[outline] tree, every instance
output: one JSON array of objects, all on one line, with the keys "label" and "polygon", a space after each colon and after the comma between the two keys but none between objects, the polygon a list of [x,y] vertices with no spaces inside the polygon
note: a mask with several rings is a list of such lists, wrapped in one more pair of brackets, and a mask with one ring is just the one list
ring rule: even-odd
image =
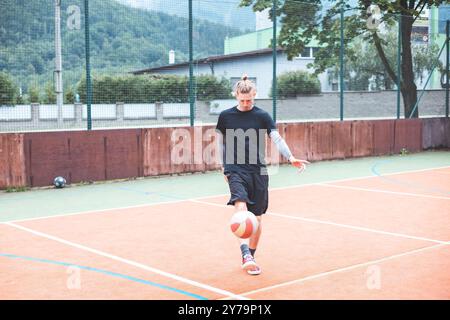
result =
[{"label": "tree", "polygon": [[[30,53],[22,53],[25,55],[24,58],[25,59],[30,63],[33,68],[34,72],[33,73],[41,74],[44,73],[45,69],[45,62],[41,56],[36,53],[28,54]],[[29,56],[26,55],[30,54],[29,55]]]},{"label": "tree", "polygon": [[[394,88],[395,83],[393,83],[386,71],[380,58],[373,44],[367,43],[360,37],[354,39],[349,45],[347,50],[351,50],[358,53],[354,58],[350,59],[346,57],[345,60],[344,81],[346,90],[352,91],[371,90],[390,90]],[[385,54],[388,61],[397,67],[396,61],[397,53],[396,43],[397,44],[396,36],[391,33],[385,37],[385,41],[389,44],[386,48]],[[339,77],[339,67],[337,66],[331,70],[332,78],[337,81]]]},{"label": "tree", "polygon": [[434,66],[437,66],[437,70],[443,72],[443,66],[442,61],[440,61],[438,56],[440,48],[436,44],[430,45],[432,46],[413,45],[412,49],[413,51],[413,58],[414,70],[415,78],[423,82],[424,78],[424,74],[431,72]]},{"label": "tree", "polygon": [[[387,74],[394,84],[398,82],[396,69],[389,61],[386,55],[386,43],[380,35],[382,28],[372,28],[374,22],[392,26],[401,19],[401,41],[402,49],[401,72],[401,83],[400,87],[404,104],[405,118],[410,115],[417,101],[417,89],[414,79],[413,61],[411,39],[411,33],[413,24],[426,7],[439,6],[444,0],[400,0],[396,1],[378,0],[358,0],[356,7],[352,7],[344,1],[296,0],[241,0],[241,6],[253,6],[253,11],[261,11],[272,6],[273,1],[276,1],[276,15],[281,18],[282,26],[277,44],[285,49],[289,59],[298,56],[309,42],[314,39],[319,42],[319,48],[316,54],[313,66],[317,75],[338,64],[340,45],[340,23],[339,14],[342,7],[345,11],[344,24],[344,45],[346,49],[354,37],[361,36],[374,46]],[[330,7],[322,13],[322,9],[325,2],[331,3]],[[347,51],[346,56],[351,60],[355,52]],[[374,14],[374,4],[380,9],[380,13]],[[418,117],[418,109],[416,109],[412,117]],[[270,16],[273,21],[272,10]]]},{"label": "tree", "polygon": [[75,102],[75,95],[72,87],[69,87],[65,92],[64,103],[69,104],[74,104]]},{"label": "tree", "polygon": [[[115,103],[119,102],[128,103],[152,103],[156,102],[173,103],[185,103],[189,101],[189,80],[187,76],[156,74],[149,74],[151,75],[128,76],[94,76],[92,82],[93,92],[92,103],[96,104],[101,103]],[[196,79],[196,95],[197,100],[206,101],[217,99],[226,99],[231,98],[231,86],[228,80],[224,79],[218,79],[211,75],[199,75]],[[77,91],[80,95],[81,101],[86,102],[86,82],[84,77],[78,82]]]},{"label": "tree", "polygon": [[3,105],[10,105],[14,104],[16,95],[17,93],[17,88],[16,86],[8,74],[1,72],[0,73],[0,106]]},{"label": "tree", "polygon": [[[90,4],[91,62],[92,70],[104,75],[126,74],[134,70],[166,65],[168,61],[168,52],[172,49],[176,51],[176,62],[188,61],[188,20],[184,17],[170,16],[166,14],[123,6],[114,0],[91,0]],[[0,69],[8,72],[17,83],[29,84],[36,79],[42,88],[42,99],[45,94],[43,90],[46,82],[53,81],[53,74],[55,54],[54,45],[54,1],[44,0],[23,1],[11,0],[0,0]],[[84,0],[73,0],[69,1],[61,1],[63,18],[61,25],[64,74],[64,85],[75,87],[79,78],[85,73],[85,55],[84,26],[79,30],[68,30],[67,19],[73,16],[67,12],[68,5],[75,5],[82,9]],[[196,57],[201,57],[222,54],[225,36],[233,36],[241,33],[239,29],[197,19],[195,30],[199,38],[195,46]],[[32,74],[38,77],[30,80]]]},{"label": "tree", "polygon": [[[352,50],[358,53],[354,59],[345,59],[345,64],[344,81],[346,85],[346,89],[355,91],[372,89],[373,90],[390,90],[394,89],[395,84],[389,76],[373,44],[367,43],[360,37],[354,39],[349,45],[347,50]],[[431,73],[434,67],[437,66],[439,71],[443,68],[442,63],[438,58],[440,48],[436,45],[413,44],[412,49],[414,76],[415,80],[421,82],[426,81],[424,77]],[[385,46],[385,55],[390,64],[397,69],[397,45],[398,41],[397,32],[389,32],[384,36]],[[337,80],[339,76],[339,68],[335,67],[330,70],[330,80]]]},{"label": "tree", "polygon": [[321,91],[321,86],[317,76],[309,74],[308,72],[299,70],[301,71],[297,71],[287,72],[282,74],[277,77],[277,93],[278,97],[283,98],[295,97],[300,94],[319,94]]},{"label": "tree", "polygon": [[44,103],[47,104],[55,104],[57,99],[56,98],[56,94],[53,86],[52,83],[48,82],[45,87],[45,92]]},{"label": "tree", "polygon": [[30,103],[40,103],[41,101],[40,96],[40,92],[38,87],[36,86],[31,86],[28,91],[29,99]]},{"label": "tree", "polygon": [[232,93],[232,88],[230,83],[227,79],[223,78],[219,79],[212,75],[199,75],[196,79],[196,88],[197,100],[205,101],[209,101],[217,99],[228,99],[232,98],[231,91]]},{"label": "tree", "polygon": [[15,101],[15,104],[20,105],[26,104],[27,102],[27,100],[25,96],[18,94]]}]

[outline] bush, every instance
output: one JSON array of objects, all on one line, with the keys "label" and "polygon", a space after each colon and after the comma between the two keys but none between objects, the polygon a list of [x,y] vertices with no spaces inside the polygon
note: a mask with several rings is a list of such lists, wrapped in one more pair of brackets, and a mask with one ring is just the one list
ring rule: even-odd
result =
[{"label": "bush", "polygon": [[18,95],[15,100],[15,104],[19,105],[23,105],[28,103],[27,102],[26,96],[22,95]]},{"label": "bush", "polygon": [[316,76],[309,73],[305,71],[294,71],[281,74],[277,79],[277,90],[278,98],[284,98],[295,97],[300,94],[317,94],[321,92],[321,86],[320,82]]},{"label": "bush", "polygon": [[33,87],[29,87],[28,91],[29,101],[31,103],[39,103],[41,102],[40,95],[40,91],[38,87],[36,86],[31,86]]},{"label": "bush", "polygon": [[215,77],[216,76],[210,75],[202,75],[197,77],[196,90],[197,96],[197,100],[204,101],[209,101],[217,99],[228,99],[232,98],[231,92],[232,92],[231,84],[227,79],[223,78],[220,80]]},{"label": "bush", "polygon": [[[120,76],[114,77],[110,76],[94,77],[93,84],[93,104],[105,103],[112,104],[119,102],[128,103],[152,103],[156,102],[175,103],[185,103],[189,102],[189,79],[187,76],[169,75],[143,75],[141,76]],[[202,75],[195,78],[195,91],[197,100],[206,101],[217,99],[226,99],[231,98],[231,84],[225,79],[218,79],[211,75]],[[78,91],[82,102],[86,104],[86,87],[85,78],[78,83]]]},{"label": "bush", "polygon": [[57,100],[57,99],[54,87],[52,84],[53,83],[48,82],[45,87],[45,92],[44,103],[47,104],[56,104]]},{"label": "bush", "polygon": [[18,92],[18,90],[16,86],[10,77],[6,73],[0,72],[0,105],[13,105],[15,102],[16,96]]},{"label": "bush", "polygon": [[67,104],[74,104],[75,102],[75,95],[72,88],[71,87],[67,89],[66,88],[64,99],[65,100],[64,103]]}]

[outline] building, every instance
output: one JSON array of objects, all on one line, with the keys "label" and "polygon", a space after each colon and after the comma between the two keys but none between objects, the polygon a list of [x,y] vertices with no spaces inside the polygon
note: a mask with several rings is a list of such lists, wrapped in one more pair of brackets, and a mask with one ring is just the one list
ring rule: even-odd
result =
[{"label": "building", "polygon": [[[224,38],[224,55],[208,57],[194,61],[194,74],[210,74],[219,78],[224,77],[230,81],[232,85],[240,79],[243,73],[248,74],[251,79],[256,82],[258,89],[258,98],[262,99],[270,97],[272,85],[272,70],[273,66],[272,51],[269,47],[273,36],[273,28],[269,27],[272,23],[268,17],[268,9],[256,15],[256,31],[230,38]],[[441,5],[440,7],[425,11],[413,26],[412,35],[412,42],[419,45],[437,44],[441,48],[445,41],[445,22],[450,16],[450,5]],[[288,71],[301,70],[313,73],[313,70],[308,68],[308,64],[313,62],[316,50],[319,46],[318,42],[313,40],[308,45],[302,54],[290,61],[281,49],[277,50],[277,74],[279,75]],[[189,62],[175,64],[171,63],[165,66],[135,71],[133,74],[155,73],[185,75],[189,75]],[[319,75],[322,92],[339,91],[338,79],[325,72]],[[426,89],[441,89],[441,73],[435,70]],[[424,86],[428,73],[417,84],[420,89]],[[441,54],[441,61],[445,64],[445,54]]]},{"label": "building", "polygon": [[[273,71],[273,50],[269,48],[273,34],[273,29],[270,27],[230,38],[225,38],[224,43],[224,54],[195,60],[194,63],[194,70],[195,74],[208,74],[213,75],[219,78],[223,77],[230,81],[233,86],[240,79],[243,73],[248,74],[250,79],[254,81],[258,88],[257,98],[262,99],[269,98],[271,94]],[[313,69],[308,69],[307,65],[313,62],[317,44],[315,42],[311,42],[301,55],[289,61],[282,49],[277,49],[277,75],[290,71],[297,70],[304,70],[312,73]],[[145,69],[131,72],[136,75],[143,74],[164,74],[189,75],[189,62],[176,63],[170,63],[166,66]],[[328,75],[325,73],[319,76],[323,92],[331,91],[332,89],[337,90],[336,85],[328,83]],[[262,27],[264,19],[259,19],[260,26]],[[173,52],[172,57],[171,62],[173,61]]]},{"label": "building", "polygon": [[[438,7],[431,8],[430,13],[430,44],[436,44],[440,48],[444,47],[446,36],[446,21],[450,19],[450,4],[443,4]],[[443,87],[441,81],[444,80],[440,72],[434,72],[430,82],[429,88],[438,89]],[[446,52],[445,48],[440,57],[440,59],[444,67],[446,66]]]},{"label": "building", "polygon": [[[199,59],[194,61],[194,73],[198,75],[203,74],[208,74],[213,75],[219,78],[223,77],[229,80],[233,86],[241,77],[243,73],[248,74],[250,79],[256,83],[258,89],[257,98],[262,99],[269,98],[271,93],[273,72],[273,53],[271,48],[266,48],[246,52],[226,54]],[[295,70],[307,70],[307,65],[313,61],[313,55],[315,51],[312,47],[306,47],[302,56],[296,58],[291,61],[287,61],[287,55],[280,49],[277,50],[277,74]],[[140,70],[132,72],[134,75],[145,74],[164,74],[185,75],[189,75],[189,62],[170,64],[165,66]],[[318,77],[322,85],[322,91],[331,91],[331,85],[328,84],[328,76],[324,73]]]}]

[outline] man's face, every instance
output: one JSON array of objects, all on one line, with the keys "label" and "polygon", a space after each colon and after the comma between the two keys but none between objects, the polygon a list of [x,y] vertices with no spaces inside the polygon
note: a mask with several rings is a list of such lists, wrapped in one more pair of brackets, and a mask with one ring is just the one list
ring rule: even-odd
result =
[{"label": "man's face", "polygon": [[254,90],[249,93],[239,93],[241,92],[236,93],[236,99],[238,100],[239,104],[239,106],[243,109],[248,109],[252,107],[254,100],[254,99],[256,95],[256,91]]}]

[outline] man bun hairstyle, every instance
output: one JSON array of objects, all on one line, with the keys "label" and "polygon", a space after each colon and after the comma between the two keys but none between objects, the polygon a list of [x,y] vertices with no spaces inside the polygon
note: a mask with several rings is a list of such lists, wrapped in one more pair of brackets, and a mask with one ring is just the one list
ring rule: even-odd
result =
[{"label": "man bun hairstyle", "polygon": [[252,81],[248,79],[248,75],[247,74],[243,74],[241,78],[236,84],[234,88],[234,92],[235,96],[237,93],[242,93],[244,94],[252,92],[254,90],[256,90],[256,86],[255,85]]}]

